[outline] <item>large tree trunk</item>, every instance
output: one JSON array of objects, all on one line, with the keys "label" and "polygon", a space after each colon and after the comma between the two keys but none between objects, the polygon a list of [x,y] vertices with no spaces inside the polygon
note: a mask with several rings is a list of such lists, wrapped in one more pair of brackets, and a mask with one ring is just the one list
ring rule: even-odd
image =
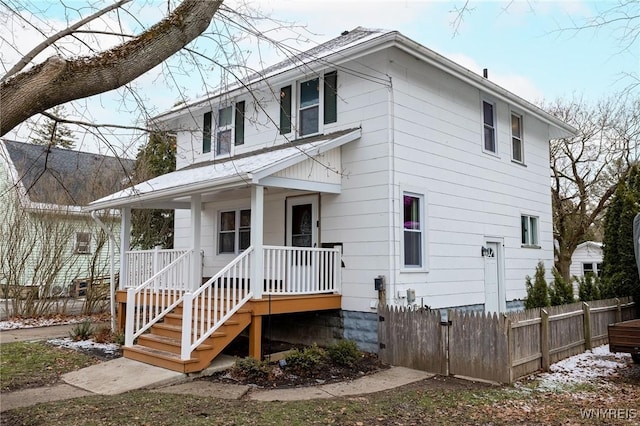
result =
[{"label": "large tree trunk", "polygon": [[27,71],[18,74],[4,81],[0,86],[0,136],[4,135],[16,126],[32,116],[60,104],[102,93],[123,86],[156,66],[184,47],[205,31],[223,0],[184,0],[169,16],[132,40],[95,56],[68,60],[57,57],[52,57]]},{"label": "large tree trunk", "polygon": [[569,253],[561,253],[557,254],[557,259],[555,262],[555,267],[564,279],[568,282],[570,281],[571,277],[570,271],[571,259],[572,254],[575,249],[575,247],[573,251],[572,249]]}]

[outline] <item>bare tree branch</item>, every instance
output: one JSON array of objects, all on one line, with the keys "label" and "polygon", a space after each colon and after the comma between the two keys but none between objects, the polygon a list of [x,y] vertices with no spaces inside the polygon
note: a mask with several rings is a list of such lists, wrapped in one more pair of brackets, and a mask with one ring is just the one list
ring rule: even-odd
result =
[{"label": "bare tree branch", "polygon": [[0,122],[0,136],[4,135],[20,123],[37,113],[63,103],[105,92],[122,86],[156,66],[181,49],[205,31],[223,0],[184,0],[168,17],[144,32],[136,38],[95,56],[69,60],[53,57],[27,71],[13,76],[0,84],[0,102],[3,106],[2,122]]}]

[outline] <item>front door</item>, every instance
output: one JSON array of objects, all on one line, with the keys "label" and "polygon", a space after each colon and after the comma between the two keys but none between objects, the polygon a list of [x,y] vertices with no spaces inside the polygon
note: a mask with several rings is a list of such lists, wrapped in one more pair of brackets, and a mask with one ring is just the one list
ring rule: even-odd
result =
[{"label": "front door", "polygon": [[485,277],[484,281],[485,287],[485,312],[504,312],[506,309],[506,303],[501,271],[502,257],[501,243],[494,241],[485,241],[485,250],[483,250],[485,273]]},{"label": "front door", "polygon": [[[286,242],[288,247],[313,248],[318,247],[318,194],[309,196],[293,197],[287,199],[287,235]],[[295,293],[308,293],[313,291],[317,286],[318,275],[314,272],[316,268],[317,258],[310,250],[294,250],[291,253],[288,269],[287,289]]]},{"label": "front door", "polygon": [[304,196],[287,198],[287,238],[286,245],[296,247],[318,247],[318,195]]}]

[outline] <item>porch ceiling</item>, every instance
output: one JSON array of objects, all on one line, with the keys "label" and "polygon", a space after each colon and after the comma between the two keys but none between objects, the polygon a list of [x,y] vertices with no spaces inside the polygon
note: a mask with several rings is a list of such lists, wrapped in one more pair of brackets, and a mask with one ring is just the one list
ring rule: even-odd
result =
[{"label": "porch ceiling", "polygon": [[281,171],[357,139],[361,137],[361,129],[357,128],[301,140],[275,148],[262,150],[224,160],[218,160],[199,165],[198,164],[154,178],[92,202],[84,210],[92,211],[96,210],[127,207],[142,208],[189,208],[189,197],[196,194],[207,195],[227,190],[259,185],[285,187],[318,191],[326,190],[336,192],[335,185],[331,186],[321,182],[286,179],[276,176]]}]

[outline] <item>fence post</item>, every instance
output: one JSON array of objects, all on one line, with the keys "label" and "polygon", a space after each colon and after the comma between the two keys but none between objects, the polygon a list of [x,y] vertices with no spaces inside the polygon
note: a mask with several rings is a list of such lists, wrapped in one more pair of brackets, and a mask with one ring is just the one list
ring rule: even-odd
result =
[{"label": "fence post", "polygon": [[189,360],[191,357],[191,343],[192,325],[193,317],[192,296],[191,292],[188,291],[184,293],[183,301],[182,318],[181,354],[181,360]]},{"label": "fence post", "polygon": [[550,334],[549,315],[546,309],[540,309],[541,321],[540,339],[541,355],[542,355],[541,362],[541,367],[544,372],[548,371],[550,364]]},{"label": "fence post", "polygon": [[590,319],[590,306],[585,302],[583,302],[583,316],[584,332],[585,346],[585,350],[591,350],[592,348],[591,334]]},{"label": "fence post", "polygon": [[511,322],[506,313],[503,313],[503,319],[506,333],[507,355],[508,379],[510,384],[514,382],[513,361],[513,352],[512,348],[515,349],[515,344],[512,345],[513,333],[512,334]]},{"label": "fence post", "polygon": [[617,309],[616,312],[616,323],[621,322],[622,322],[622,313],[621,302],[619,298],[616,298]]}]

